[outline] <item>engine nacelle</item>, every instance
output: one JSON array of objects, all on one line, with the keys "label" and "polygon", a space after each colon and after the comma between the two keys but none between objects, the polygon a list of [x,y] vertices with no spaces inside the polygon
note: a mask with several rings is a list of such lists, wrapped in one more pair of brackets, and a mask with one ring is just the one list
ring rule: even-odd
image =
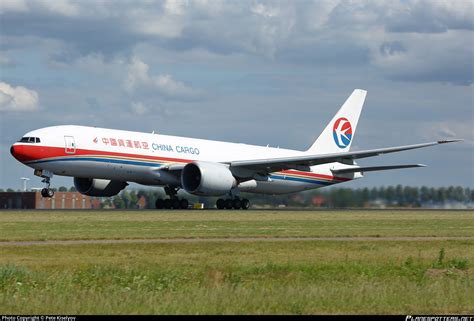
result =
[{"label": "engine nacelle", "polygon": [[194,162],[186,164],[182,171],[181,180],[182,187],[189,193],[197,195],[210,196],[220,196],[228,193],[232,188],[236,186],[237,182],[228,167],[222,164],[205,162]]},{"label": "engine nacelle", "polygon": [[74,185],[77,191],[83,194],[90,196],[108,197],[116,195],[128,185],[126,182],[106,180],[105,179],[87,178],[82,178],[74,177]]}]

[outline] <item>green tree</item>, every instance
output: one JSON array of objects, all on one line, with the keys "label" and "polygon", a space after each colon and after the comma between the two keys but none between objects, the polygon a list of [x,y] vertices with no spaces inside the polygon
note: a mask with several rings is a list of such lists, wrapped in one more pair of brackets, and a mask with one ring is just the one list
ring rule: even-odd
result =
[{"label": "green tree", "polygon": [[102,204],[101,202],[101,207],[104,208],[108,208],[112,207],[112,203],[111,198],[108,197],[108,198],[103,199]]},{"label": "green tree", "polygon": [[396,203],[400,206],[402,206],[406,205],[405,202],[404,196],[403,189],[402,185],[398,184],[395,189],[395,199]]},{"label": "green tree", "polygon": [[454,190],[454,200],[458,201],[459,202],[464,202],[466,200],[464,192],[464,189],[460,186],[456,186]]},{"label": "green tree", "polygon": [[129,197],[130,203],[128,207],[129,208],[136,208],[136,207],[138,200],[137,194],[136,191],[132,190],[129,194]]},{"label": "green tree", "polygon": [[67,192],[67,188],[63,186],[60,186],[58,189],[59,192]]},{"label": "green tree", "polygon": [[436,203],[439,202],[438,195],[438,190],[432,187],[428,190],[430,190],[431,201]]},{"label": "green tree", "polygon": [[330,193],[330,198],[332,206],[333,207],[345,208],[350,206],[353,205],[352,190],[347,188],[340,188],[338,189],[332,189]]},{"label": "green tree", "polygon": [[396,199],[395,188],[393,186],[389,186],[385,191],[385,197],[386,201],[390,204],[393,204]]},{"label": "green tree", "polygon": [[420,200],[422,204],[426,203],[430,201],[431,201],[430,189],[426,186],[422,186],[420,190]]},{"label": "green tree", "polygon": [[363,188],[362,191],[361,200],[362,206],[366,206],[364,205],[369,202],[370,198],[370,192],[368,188]]},{"label": "green tree", "polygon": [[437,201],[441,203],[445,203],[447,199],[447,193],[446,188],[442,187],[437,189]]},{"label": "green tree", "polygon": [[373,201],[377,200],[379,197],[379,192],[377,187],[373,187],[370,191],[370,200]]},{"label": "green tree", "polygon": [[469,189],[468,187],[464,189],[464,199],[467,203],[468,202],[470,201],[471,193],[470,187]]},{"label": "green tree", "polygon": [[113,205],[118,209],[124,209],[125,207],[125,203],[123,199],[123,198],[118,195],[116,195],[113,199]]},{"label": "green tree", "polygon": [[454,186],[449,186],[446,192],[446,199],[449,201],[454,201],[455,199],[455,190]]},{"label": "green tree", "polygon": [[126,190],[124,190],[119,194],[122,199],[124,203],[125,208],[130,208],[130,196],[128,191]]},{"label": "green tree", "polygon": [[379,188],[378,195],[378,199],[381,199],[385,201],[386,203],[387,201],[386,193],[386,188],[383,186]]},{"label": "green tree", "polygon": [[69,191],[72,192],[76,192],[77,191],[75,187],[76,186],[71,186],[73,187],[70,187]]}]

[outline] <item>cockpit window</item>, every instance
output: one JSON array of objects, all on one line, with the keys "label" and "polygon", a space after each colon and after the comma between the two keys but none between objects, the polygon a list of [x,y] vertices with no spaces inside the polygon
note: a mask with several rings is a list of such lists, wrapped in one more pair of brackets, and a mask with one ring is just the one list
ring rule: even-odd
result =
[{"label": "cockpit window", "polygon": [[40,143],[40,138],[36,137],[22,137],[19,141],[19,142],[26,143]]}]

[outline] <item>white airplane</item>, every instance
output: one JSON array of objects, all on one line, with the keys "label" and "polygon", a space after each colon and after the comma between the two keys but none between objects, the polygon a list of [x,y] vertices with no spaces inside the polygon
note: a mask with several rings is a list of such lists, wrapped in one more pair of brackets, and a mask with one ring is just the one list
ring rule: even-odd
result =
[{"label": "white airplane", "polygon": [[11,147],[11,153],[17,160],[34,169],[34,174],[43,178],[46,187],[42,189],[42,197],[52,197],[54,193],[50,188],[50,180],[55,175],[74,177],[74,184],[78,192],[92,196],[112,196],[117,194],[131,182],[147,185],[163,186],[169,199],[156,199],[156,208],[188,208],[188,200],[177,198],[177,190],[182,189],[191,194],[202,196],[221,196],[215,206],[220,209],[247,209],[250,205],[248,199],[241,199],[237,196],[241,191],[255,193],[280,194],[297,192],[349,181],[363,177],[364,172],[426,166],[421,164],[363,167],[356,164],[357,159],[452,142],[460,140],[447,140],[420,144],[359,151],[349,151],[367,92],[356,88],[321,134],[307,151],[302,151],[172,136],[72,125],[47,127],[29,132]]}]

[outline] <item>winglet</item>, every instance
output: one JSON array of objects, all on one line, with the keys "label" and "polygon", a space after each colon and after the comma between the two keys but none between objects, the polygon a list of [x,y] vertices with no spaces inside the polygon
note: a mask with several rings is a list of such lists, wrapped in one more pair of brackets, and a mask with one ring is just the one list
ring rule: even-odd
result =
[{"label": "winglet", "polygon": [[442,140],[438,141],[438,144],[442,144],[456,142],[464,141],[464,139],[453,139],[449,140]]},{"label": "winglet", "polygon": [[331,169],[331,171],[335,174],[346,174],[360,172],[382,171],[387,170],[400,169],[404,169],[421,167],[425,167],[428,165],[420,164],[410,164],[408,165],[397,165],[381,166],[359,167],[354,167],[338,169]]}]

